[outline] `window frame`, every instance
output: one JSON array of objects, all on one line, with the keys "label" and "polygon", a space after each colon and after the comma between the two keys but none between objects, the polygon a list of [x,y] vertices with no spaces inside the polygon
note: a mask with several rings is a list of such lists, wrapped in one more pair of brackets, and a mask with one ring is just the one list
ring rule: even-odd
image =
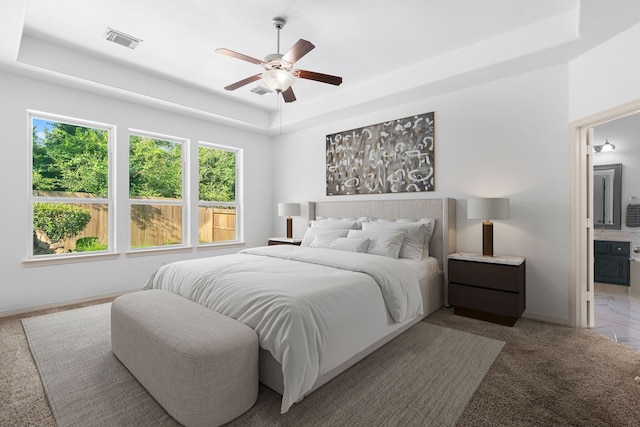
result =
[{"label": "window frame", "polygon": [[[26,262],[49,264],[62,263],[84,258],[95,258],[106,257],[111,258],[117,255],[116,235],[114,169],[115,146],[117,127],[111,124],[28,109],[27,114],[28,144],[28,177],[27,181],[28,191],[28,225],[27,230],[28,234],[27,241],[32,242],[34,233],[34,207],[36,203],[85,204],[102,204],[107,205],[108,214],[107,249],[98,251],[35,255],[33,243],[27,245]],[[78,198],[66,197],[35,196],[33,186],[33,152],[34,148],[33,129],[33,123],[34,119],[61,123],[70,125],[107,131],[107,165],[108,169],[107,176],[107,197]]]},{"label": "window frame", "polygon": [[[199,235],[199,227],[194,227],[195,241],[198,242],[197,247],[202,248],[239,244],[244,242],[244,233],[242,204],[241,176],[243,157],[243,151],[241,148],[222,145],[200,140],[197,144],[195,156],[198,167],[195,173],[196,179],[193,190],[196,196],[197,203],[195,207],[197,210],[196,220],[195,224],[199,224],[199,209],[201,206],[214,207],[235,207],[235,240],[230,240],[207,242],[200,242]],[[206,201],[200,200],[199,193],[200,182],[199,179],[199,151],[200,147],[231,152],[235,154],[235,202]]]},{"label": "window frame", "polygon": [[[119,258],[122,252],[129,256],[143,256],[155,253],[176,253],[210,249],[218,247],[244,244],[243,195],[243,158],[244,152],[242,148],[195,140],[132,128],[128,128],[125,136],[121,135],[119,142],[118,125],[30,109],[26,109],[26,115],[28,176],[27,183],[27,232],[25,237],[27,242],[26,256],[22,261],[25,267],[94,261]],[[80,198],[47,196],[34,196],[33,183],[34,144],[33,131],[34,119],[102,130],[107,132],[107,150],[108,162],[107,181],[108,188],[107,197]],[[34,231],[34,204],[47,202],[66,204],[102,204],[108,208],[107,233],[108,244],[106,250],[67,253],[34,255],[33,235]],[[163,199],[131,199],[129,193],[129,153],[130,139],[132,135],[160,140],[164,140],[181,144],[182,190],[182,199],[174,201]],[[182,219],[182,242],[178,244],[131,248],[131,207],[136,204],[160,204],[181,205]],[[235,202],[199,201],[199,151],[200,147],[231,152],[235,154]],[[235,239],[213,242],[199,242],[199,206],[235,207]],[[123,143],[119,150],[125,150],[127,154],[118,151],[118,143]]]},{"label": "window frame", "polygon": [[[189,218],[190,212],[189,181],[188,177],[190,168],[188,159],[190,150],[190,140],[186,138],[174,136],[136,129],[129,128],[127,136],[127,213],[128,224],[127,233],[127,252],[131,254],[149,252],[177,250],[183,250],[191,247],[190,228],[190,223]],[[175,143],[181,144],[181,171],[182,199],[174,201],[167,199],[132,199],[130,193],[130,184],[129,180],[130,168],[130,152],[131,136],[136,136]],[[148,246],[137,248],[132,247],[131,234],[132,214],[131,216],[132,205],[156,205],[181,206],[181,228],[182,240],[180,244],[160,245]]]}]

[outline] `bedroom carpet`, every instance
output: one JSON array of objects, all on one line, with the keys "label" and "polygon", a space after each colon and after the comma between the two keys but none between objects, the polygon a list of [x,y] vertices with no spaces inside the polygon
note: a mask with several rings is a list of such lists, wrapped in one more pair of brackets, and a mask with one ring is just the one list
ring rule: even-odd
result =
[{"label": "bedroom carpet", "polygon": [[[261,385],[258,400],[253,408],[229,425],[235,426],[272,425],[454,425],[505,343],[500,341],[421,322],[300,402],[283,415],[279,414],[280,396]],[[23,326],[53,413],[59,427],[127,425],[148,426],[172,426],[177,425],[118,361],[110,350],[109,303],[23,319]]]}]

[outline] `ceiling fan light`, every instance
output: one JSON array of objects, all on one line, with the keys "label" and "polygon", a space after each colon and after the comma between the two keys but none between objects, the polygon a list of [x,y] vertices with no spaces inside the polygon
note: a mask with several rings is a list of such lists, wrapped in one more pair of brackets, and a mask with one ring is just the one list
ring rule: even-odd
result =
[{"label": "ceiling fan light", "polygon": [[262,73],[262,79],[267,86],[274,91],[281,92],[286,90],[294,83],[295,77],[289,72],[284,70],[276,69],[268,70]]}]

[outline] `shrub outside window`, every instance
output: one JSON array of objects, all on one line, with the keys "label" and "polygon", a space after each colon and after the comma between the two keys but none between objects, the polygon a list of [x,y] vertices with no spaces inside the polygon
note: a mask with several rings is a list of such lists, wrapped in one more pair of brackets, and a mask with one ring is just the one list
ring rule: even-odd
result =
[{"label": "shrub outside window", "polygon": [[112,243],[110,181],[110,151],[113,127],[98,123],[82,121],[30,111],[29,116],[31,127],[31,183],[30,205],[32,244],[27,258],[57,257],[75,253],[100,252],[113,252]]},{"label": "shrub outside window", "polygon": [[238,241],[237,183],[237,175],[240,152],[239,150],[202,142],[198,146],[199,206],[198,215],[199,219],[198,238],[200,244],[207,244],[234,241]]},{"label": "shrub outside window", "polygon": [[187,244],[184,222],[187,216],[184,195],[184,169],[183,152],[187,140],[136,131],[132,131],[129,140],[129,188],[130,210],[130,248],[140,249]]}]

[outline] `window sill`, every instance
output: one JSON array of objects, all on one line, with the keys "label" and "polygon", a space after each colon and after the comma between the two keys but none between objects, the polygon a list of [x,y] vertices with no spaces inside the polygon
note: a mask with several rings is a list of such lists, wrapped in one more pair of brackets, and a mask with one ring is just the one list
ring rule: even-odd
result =
[{"label": "window sill", "polygon": [[22,262],[25,267],[33,267],[55,265],[97,261],[117,259],[120,255],[119,253],[108,252],[110,253],[101,253],[91,254],[87,253],[67,255],[62,254],[53,256],[44,256],[41,258],[24,259]]},{"label": "window sill", "polygon": [[230,241],[226,242],[219,242],[205,243],[198,245],[196,249],[199,251],[202,250],[207,250],[218,249],[222,247],[224,247],[245,246],[247,242],[241,241]]},{"label": "window sill", "polygon": [[[64,254],[48,256],[43,256],[39,258],[25,259],[21,261],[25,267],[33,267],[90,262],[106,260],[111,260],[119,258],[121,254],[120,252],[110,252],[108,253],[93,253],[71,254]],[[194,247],[179,246],[181,247],[158,247],[150,249],[130,250],[125,253],[127,257],[147,256],[171,253],[185,253],[193,251]],[[199,245],[194,249],[199,250],[210,250],[219,249],[225,247],[234,247],[247,245],[245,241],[235,241],[231,242],[219,242]]]},{"label": "window sill", "polygon": [[185,253],[190,252],[194,249],[189,246],[169,246],[165,247],[159,247],[140,249],[133,249],[126,252],[126,256],[129,257],[145,256],[161,254],[174,253]]}]

